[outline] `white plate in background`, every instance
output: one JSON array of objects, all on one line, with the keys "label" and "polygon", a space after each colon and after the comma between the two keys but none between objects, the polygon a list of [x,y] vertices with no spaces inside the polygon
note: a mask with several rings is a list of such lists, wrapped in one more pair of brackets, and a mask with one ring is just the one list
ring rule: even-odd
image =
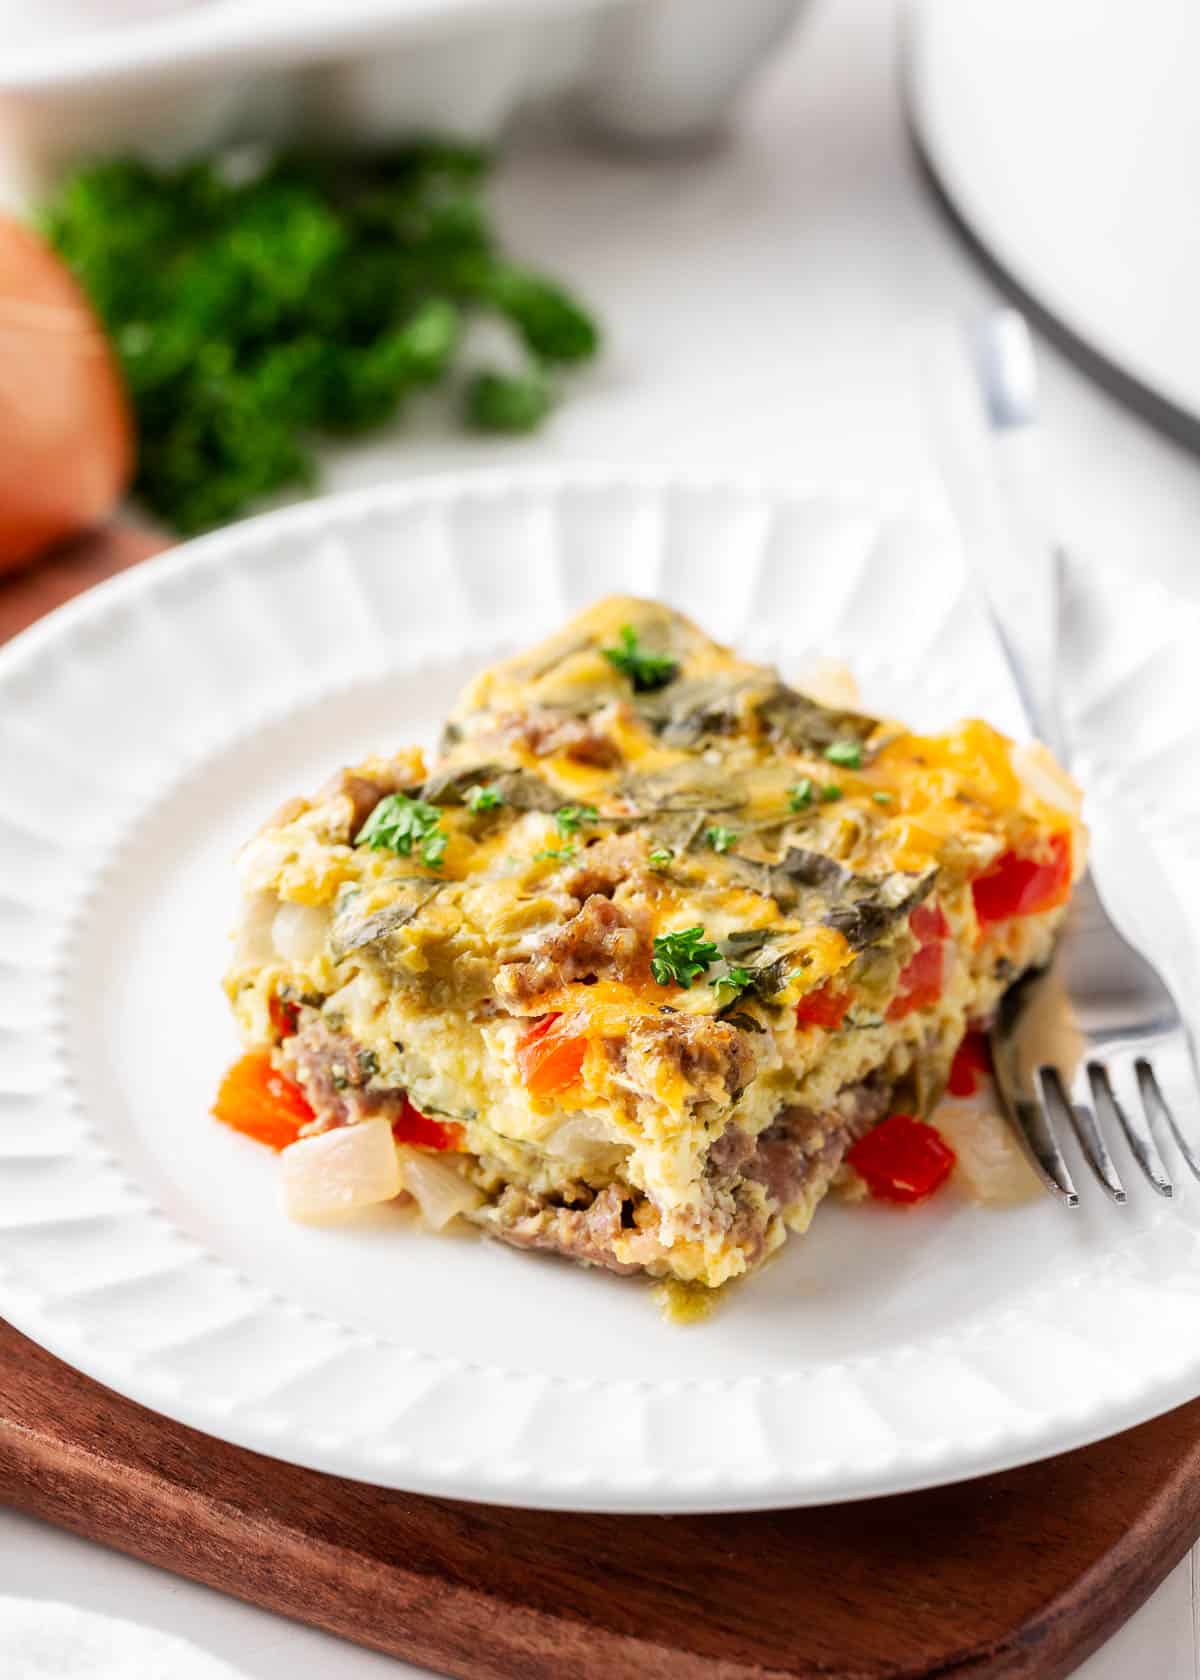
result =
[{"label": "white plate in background", "polygon": [[[463,1237],[432,1237],[398,1209],[326,1230],[288,1224],[280,1207],[276,1157],[212,1122],[207,1108],[237,1042],[219,986],[235,899],[232,852],[279,800],[365,753],[431,737],[464,678],[613,588],[663,596],[722,637],[795,673],[816,653],[850,658],[872,705],[930,727],[973,712],[1020,731],[1008,680],[944,524],[849,495],[602,471],[446,477],[315,502],[234,527],[150,562],[65,607],[0,653],[0,1313],[77,1368],[161,1412],[243,1446],[382,1485],[501,1503],[643,1512],[768,1507],[903,1491],[1038,1458],[1114,1431],[1200,1393],[1200,1185],[1163,1204],[1135,1180],[1124,1210],[1090,1194],[1074,1215],[1047,1200],[1012,1210],[980,1210],[948,1193],[917,1209],[832,1205],[759,1276],[728,1292],[708,1323],[681,1329],[661,1319],[644,1285]],[[1195,610],[1142,593],[1131,603],[1104,577],[1089,581],[1066,646],[1090,775],[1127,824],[1145,815],[1121,899],[1154,932],[1158,866],[1187,875],[1200,841]],[[1173,926],[1161,944],[1178,981],[1196,943]]]},{"label": "white plate in background", "polygon": [[1200,78],[1200,7],[1188,0],[974,0],[916,0],[908,20],[907,82],[912,120],[930,167],[963,222],[1020,290],[1085,348],[1170,410],[1154,416],[1195,447],[1200,439],[1200,326],[1193,302],[1200,284],[1200,221],[1184,209],[1193,193],[1197,139],[1197,83]]}]

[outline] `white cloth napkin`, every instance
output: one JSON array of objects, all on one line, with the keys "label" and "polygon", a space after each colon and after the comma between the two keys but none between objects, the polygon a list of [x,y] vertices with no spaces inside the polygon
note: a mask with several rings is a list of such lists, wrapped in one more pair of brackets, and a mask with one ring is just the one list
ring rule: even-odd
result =
[{"label": "white cloth napkin", "polygon": [[239,1672],[181,1639],[142,1625],[51,1600],[0,1596],[0,1680],[245,1680]]}]

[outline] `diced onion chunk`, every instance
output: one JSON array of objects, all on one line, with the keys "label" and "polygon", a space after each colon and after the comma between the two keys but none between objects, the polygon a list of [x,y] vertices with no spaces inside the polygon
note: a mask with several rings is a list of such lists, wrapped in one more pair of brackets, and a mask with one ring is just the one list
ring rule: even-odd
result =
[{"label": "diced onion chunk", "polygon": [[956,1177],[965,1190],[979,1202],[991,1205],[1010,1205],[1037,1198],[1041,1193],[1040,1181],[1006,1120],[1000,1114],[988,1080],[978,1092],[968,1098],[944,1098],[933,1116],[934,1122],[957,1156]]},{"label": "diced onion chunk", "polygon": [[607,1160],[620,1144],[620,1138],[610,1123],[600,1116],[584,1113],[572,1115],[557,1125],[544,1141],[545,1152],[554,1157],[578,1162],[585,1166],[588,1162]]},{"label": "diced onion chunk", "polygon": [[402,1188],[397,1150],[387,1118],[375,1118],[299,1140],[281,1152],[285,1207],[289,1217],[298,1220],[318,1220],[395,1198]]},{"label": "diced onion chunk", "polygon": [[450,1163],[424,1150],[406,1145],[398,1145],[396,1149],[402,1186],[417,1200],[423,1220],[435,1230],[439,1230],[455,1217],[474,1210],[484,1199],[480,1192]]},{"label": "diced onion chunk", "polygon": [[328,932],[328,914],[325,908],[290,902],[281,904],[272,921],[272,938],[275,951],[283,961],[298,964],[310,963],[323,950]]}]

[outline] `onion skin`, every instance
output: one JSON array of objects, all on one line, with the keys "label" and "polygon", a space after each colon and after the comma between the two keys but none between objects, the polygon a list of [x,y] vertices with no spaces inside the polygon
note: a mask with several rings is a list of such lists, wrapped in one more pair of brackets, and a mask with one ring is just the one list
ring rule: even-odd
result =
[{"label": "onion skin", "polygon": [[128,483],[134,464],[134,432],[123,384],[111,347],[84,294],[60,260],[36,234],[13,219],[0,217],[0,482],[0,572],[17,568],[54,544],[106,521]]}]

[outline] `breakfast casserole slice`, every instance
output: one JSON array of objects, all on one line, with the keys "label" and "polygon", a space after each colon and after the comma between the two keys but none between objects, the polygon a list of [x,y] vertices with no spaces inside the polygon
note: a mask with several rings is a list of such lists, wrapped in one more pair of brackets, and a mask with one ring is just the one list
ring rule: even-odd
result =
[{"label": "breakfast casserole slice", "polygon": [[224,1080],[218,1117],[281,1149],[288,1209],[304,1218],[407,1195],[436,1228],[460,1215],[516,1247],[551,1250],[608,1268],[716,1286],[755,1268],[792,1232],[803,1232],[834,1181],[911,1201],[937,1186],[954,1157],[923,1120],[942,1093],[958,1046],[1021,972],[1046,962],[1084,851],[1075,789],[1041,748],[1017,747],[982,721],[930,736],[821,702],[713,642],[679,614],[649,601],[615,597],[599,603],[535,649],[482,673],[459,700],[431,766],[415,748],[342,771],[312,798],[290,801],[241,853],[245,905],[226,986],[249,1051]]}]

